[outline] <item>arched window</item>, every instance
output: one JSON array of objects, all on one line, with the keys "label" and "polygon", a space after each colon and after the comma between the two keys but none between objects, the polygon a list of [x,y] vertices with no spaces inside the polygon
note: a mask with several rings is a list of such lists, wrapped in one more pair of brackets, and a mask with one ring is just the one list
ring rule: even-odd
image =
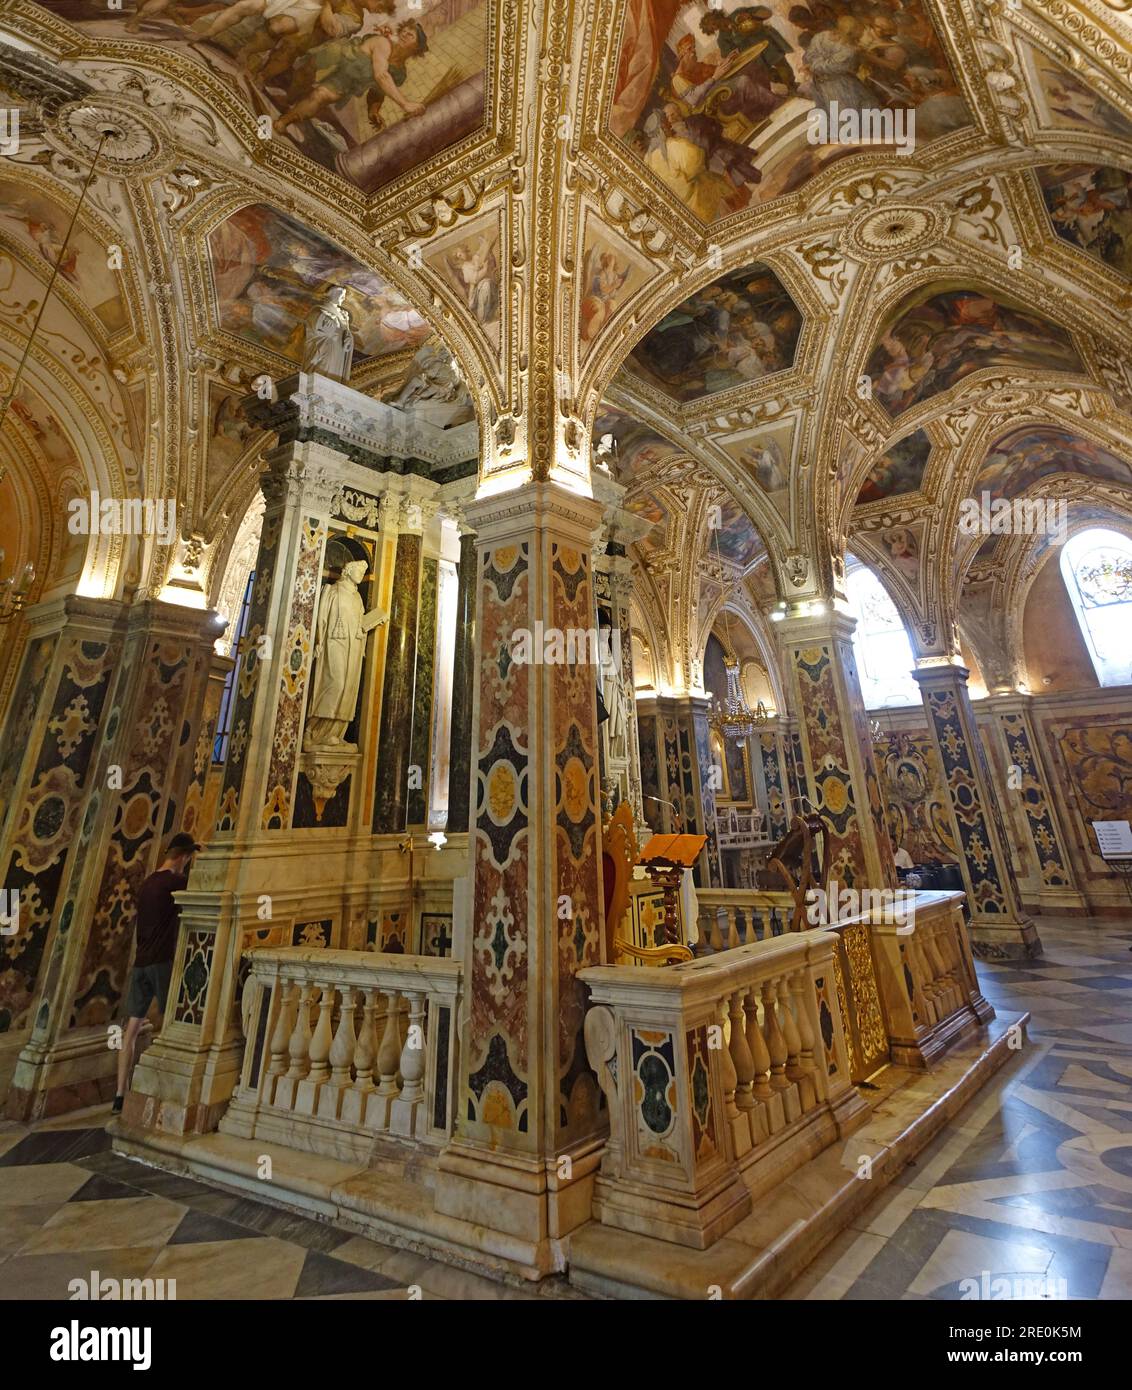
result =
[{"label": "arched window", "polygon": [[1132,683],[1132,540],[1114,529],[1093,528],[1077,534],[1064,545],[1061,557],[1061,572],[1076,613],[1083,637],[1088,647],[1100,686],[1111,686]]},{"label": "arched window", "polygon": [[860,564],[846,571],[846,595],[857,622],[853,638],[863,700],[867,708],[921,704],[920,690],[912,675],[915,662],[910,642],[896,606],[873,571],[865,565]]}]

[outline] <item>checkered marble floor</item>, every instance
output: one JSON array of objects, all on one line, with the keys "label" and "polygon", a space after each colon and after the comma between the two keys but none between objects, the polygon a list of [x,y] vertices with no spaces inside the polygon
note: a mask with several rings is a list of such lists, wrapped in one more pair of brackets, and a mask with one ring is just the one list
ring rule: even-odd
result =
[{"label": "checkered marble floor", "polygon": [[982,1276],[1037,1282],[1072,1299],[1132,1299],[1132,933],[1128,920],[1036,918],[1046,955],[1038,961],[977,966],[985,994],[1000,1012],[1032,1011],[1028,1043],[896,1182],[824,1251],[784,1297],[791,1299],[958,1299],[961,1281]]},{"label": "checkered marble floor", "polygon": [[[1132,1298],[1132,932],[1126,922],[1042,919],[1038,922],[1046,953],[1042,961],[978,967],[987,997],[1003,1011],[1031,1010],[1030,1041],[904,1174],[827,1249],[785,1296],[791,1299],[956,1299],[960,1280],[982,1276],[1064,1279],[1070,1299]],[[102,1109],[33,1126],[0,1122],[0,1299],[66,1299],[70,1280],[91,1276],[176,1278],[177,1299],[405,1299],[414,1286],[425,1299],[502,1299],[573,1295],[558,1279],[529,1292],[503,1285],[115,1155],[104,1127],[110,1112]]]}]

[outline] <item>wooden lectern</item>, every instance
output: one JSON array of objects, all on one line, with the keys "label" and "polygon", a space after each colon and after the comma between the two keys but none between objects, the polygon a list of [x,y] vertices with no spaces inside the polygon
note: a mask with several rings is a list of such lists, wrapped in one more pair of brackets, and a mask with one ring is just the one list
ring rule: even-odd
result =
[{"label": "wooden lectern", "polygon": [[677,834],[659,834],[651,837],[641,852],[640,861],[651,879],[662,889],[665,909],[664,931],[666,944],[671,945],[679,944],[679,893],[684,871],[695,863],[706,843],[707,837],[703,835]]}]

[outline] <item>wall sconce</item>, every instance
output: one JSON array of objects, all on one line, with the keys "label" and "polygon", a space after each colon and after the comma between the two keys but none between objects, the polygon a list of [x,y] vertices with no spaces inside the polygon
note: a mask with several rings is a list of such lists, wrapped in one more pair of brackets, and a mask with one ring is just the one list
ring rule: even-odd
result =
[{"label": "wall sconce", "polygon": [[447,838],[444,832],[438,830],[431,832],[428,836],[428,842],[433,845],[436,851],[439,852],[447,842]]}]

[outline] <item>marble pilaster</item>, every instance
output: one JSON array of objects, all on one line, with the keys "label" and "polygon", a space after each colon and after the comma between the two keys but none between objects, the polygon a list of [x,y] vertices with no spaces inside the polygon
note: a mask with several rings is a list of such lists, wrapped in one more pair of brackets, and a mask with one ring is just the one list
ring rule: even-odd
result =
[{"label": "marble pilaster", "polygon": [[1051,792],[1051,780],[1043,758],[1043,745],[1034,728],[1031,712],[1031,696],[1018,693],[994,695],[981,704],[981,712],[989,714],[1007,776],[1007,785],[1003,797],[1004,809],[1012,813],[1016,827],[1030,843],[1036,867],[1036,895],[1039,910],[1055,914],[1078,915],[1088,912],[1087,900],[1081,891],[1058,799]]},{"label": "marble pilaster", "polygon": [[471,789],[472,727],[476,633],[476,575],[477,561],[475,533],[461,521],[455,648],[453,669],[450,750],[450,770],[447,829],[450,834],[468,831]]},{"label": "marble pilaster", "polygon": [[799,721],[806,788],[804,793],[813,809],[822,815],[830,830],[830,877],[843,887],[884,888],[895,886],[896,872],[852,642],[853,618],[828,609],[818,614],[789,617],[776,625],[784,675],[791,685]]},{"label": "marble pilaster", "polygon": [[[707,696],[650,696],[637,702],[637,712],[645,823],[655,833],[705,834],[709,839],[694,868],[696,886],[723,886],[714,822],[715,800],[707,718],[710,702]],[[647,840],[647,831],[638,838]]]},{"label": "marble pilaster", "polygon": [[[122,646],[97,733],[82,819],[57,886],[30,1013],[31,1031],[17,1061],[8,1100],[11,1112],[30,1117],[53,1113],[112,1094],[116,1056],[107,1046],[107,1026],[118,1019],[133,951],[134,904],[140,883],[159,861],[166,830],[181,824],[217,628],[214,614],[148,600],[120,613],[117,626]],[[53,728],[69,741],[78,736],[87,716],[86,696],[74,698]],[[42,805],[31,826],[42,821]]]},{"label": "marble pilaster", "polygon": [[411,502],[401,508],[385,655],[372,829],[375,834],[399,834],[408,826],[418,657],[418,620],[421,602],[425,520],[420,503]]},{"label": "marble pilaster", "polygon": [[930,730],[944,774],[970,914],[970,938],[975,955],[989,959],[1029,958],[1042,954],[1036,926],[1024,912],[1011,859],[1009,842],[969,697],[966,668],[947,660],[920,667],[913,673],[921,689]]},{"label": "marble pilaster", "polygon": [[585,650],[544,661],[537,641],[531,662],[516,659],[515,636],[593,628],[592,536],[600,516],[599,505],[549,482],[533,482],[521,490],[469,503],[468,518],[477,533],[476,630],[473,735],[474,812],[469,848],[473,911],[464,944],[465,997],[462,1014],[456,1135],[441,1157],[435,1204],[440,1212],[508,1232],[526,1244],[531,1262],[547,1270],[560,1262],[557,1241],[589,1216],[592,1181],[604,1128],[597,1084],[587,1062],[582,1032],[586,993],[577,972],[601,961],[602,915],[597,772],[596,671]]}]

